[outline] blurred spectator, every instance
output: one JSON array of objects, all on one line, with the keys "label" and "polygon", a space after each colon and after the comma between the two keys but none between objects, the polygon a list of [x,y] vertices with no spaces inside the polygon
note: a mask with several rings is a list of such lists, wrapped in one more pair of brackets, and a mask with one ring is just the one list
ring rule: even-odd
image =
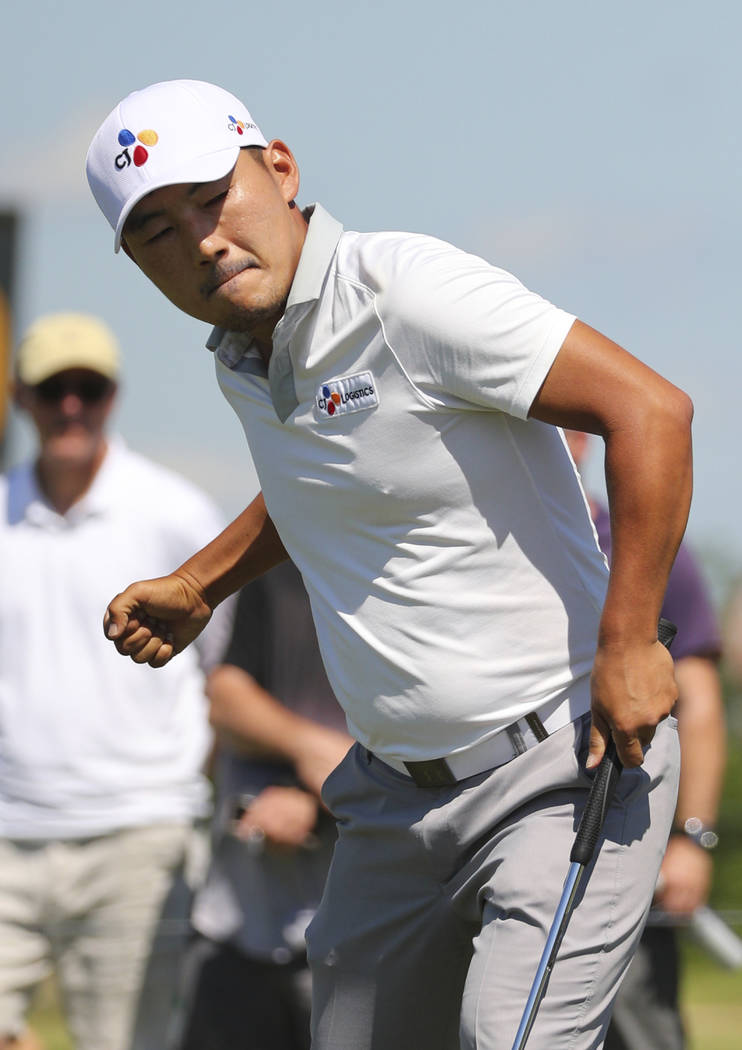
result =
[{"label": "blurred spectator", "polygon": [[[711,850],[717,842],[715,828],[725,766],[726,738],[721,685],[717,667],[721,647],[719,630],[702,574],[686,544],[680,546],[668,583],[661,615],[676,624],[678,631],[672,649],[679,695],[674,713],[678,718],[682,763],[674,832],[670,836],[653,905],[670,918],[685,919],[707,902],[712,876]],[[604,1050],[681,1050],[687,1044],[678,1002],[679,980],[679,954],[675,931],[670,924],[652,925],[652,914],[617,997]],[[610,558],[610,524],[607,508],[589,495],[588,501],[601,548]],[[588,449],[589,435],[569,430],[565,435],[578,470],[584,462]]]},{"label": "blurred spectator", "polygon": [[335,840],[334,822],[319,800],[320,784],[350,748],[344,717],[332,693],[319,654],[309,603],[300,575],[291,562],[285,562],[243,589],[239,596],[233,638],[223,665],[210,675],[211,720],[218,733],[217,798],[212,866],[196,901],[193,923],[198,935],[189,954],[185,1030],[181,1050],[305,1050],[309,1047],[310,981],[303,935],[321,896]]},{"label": "blurred spectator", "polygon": [[723,618],[723,648],[725,668],[729,675],[734,688],[738,691],[742,688],[742,579],[737,578],[731,585]]},{"label": "blurred spectator", "polygon": [[229,632],[228,611],[214,618],[199,649],[189,650],[162,671],[121,662],[104,637],[101,620],[106,601],[145,563],[150,576],[165,574],[223,527],[220,516],[208,498],[186,481],[105,436],[117,392],[118,352],[111,332],[95,318],[76,313],[44,316],[30,328],[18,349],[14,390],[17,406],[28,414],[38,437],[38,455],[0,479],[0,886],[0,1049],[35,1044],[23,1029],[33,990],[55,970],[76,1050],[162,1050],[187,931],[191,896],[188,881],[196,819],[208,813],[208,785],[200,772],[210,738],[204,689],[205,671],[221,657]]}]

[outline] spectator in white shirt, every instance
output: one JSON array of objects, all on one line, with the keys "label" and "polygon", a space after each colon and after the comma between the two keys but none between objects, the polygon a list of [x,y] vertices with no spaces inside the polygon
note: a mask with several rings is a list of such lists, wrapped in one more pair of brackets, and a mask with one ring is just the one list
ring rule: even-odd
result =
[{"label": "spectator in white shirt", "polygon": [[[228,635],[229,615],[214,617],[200,645],[162,674],[120,661],[100,633],[101,610],[109,594],[145,561],[155,574],[164,574],[221,527],[221,516],[208,498],[188,482],[105,436],[117,392],[119,361],[115,338],[98,319],[78,314],[55,314],[38,320],[22,339],[16,361],[15,398],[38,432],[38,455],[0,479],[0,890],[0,1049],[24,1047],[25,1018],[34,988],[54,970],[61,989],[68,1023],[78,1050],[162,1050],[187,927],[195,822],[209,811],[208,785],[200,771],[210,742],[203,673],[219,660]],[[53,639],[46,633],[50,620],[56,625]]]}]

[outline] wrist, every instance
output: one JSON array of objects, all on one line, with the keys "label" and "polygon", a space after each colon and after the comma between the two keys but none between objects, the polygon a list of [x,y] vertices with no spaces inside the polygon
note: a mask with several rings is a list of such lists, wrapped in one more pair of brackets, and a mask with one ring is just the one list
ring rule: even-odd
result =
[{"label": "wrist", "polygon": [[205,589],[202,585],[199,580],[190,569],[186,567],[187,563],[173,572],[172,576],[178,580],[181,586],[188,592],[196,598],[197,603],[201,605],[202,611],[208,612],[209,616],[215,607],[215,603],[211,603]]},{"label": "wrist", "polygon": [[686,838],[705,851],[712,851],[718,844],[718,835],[712,825],[705,823],[697,817],[689,817],[685,821],[677,823],[673,829],[673,834]]},{"label": "wrist", "polygon": [[308,720],[291,712],[291,722],[288,728],[283,747],[287,758],[295,765],[299,764],[305,758],[316,750],[321,739],[321,728]]},{"label": "wrist", "polygon": [[623,602],[615,609],[610,610],[604,607],[599,627],[598,638],[598,648],[623,650],[639,646],[653,646],[658,640],[658,630],[659,618],[648,616],[645,607],[632,606],[627,602]]}]

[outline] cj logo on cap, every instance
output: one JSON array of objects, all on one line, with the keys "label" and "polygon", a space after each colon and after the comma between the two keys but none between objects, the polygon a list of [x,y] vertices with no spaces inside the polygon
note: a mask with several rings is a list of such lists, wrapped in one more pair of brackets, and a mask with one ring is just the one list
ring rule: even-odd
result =
[{"label": "cj logo on cap", "polygon": [[257,130],[257,126],[251,122],[246,123],[229,114],[228,115],[228,123],[227,127],[229,131],[236,131],[239,135],[243,135],[246,128],[252,128]]},{"label": "cj logo on cap", "polygon": [[[137,168],[145,164],[149,156],[146,146],[152,147],[157,144],[159,136],[153,129],[146,129],[140,132],[135,136],[129,129],[122,129],[118,135],[118,144],[125,148],[114,159],[115,168],[120,171],[129,167],[132,161]],[[134,146],[133,152],[129,153],[132,146]]]}]

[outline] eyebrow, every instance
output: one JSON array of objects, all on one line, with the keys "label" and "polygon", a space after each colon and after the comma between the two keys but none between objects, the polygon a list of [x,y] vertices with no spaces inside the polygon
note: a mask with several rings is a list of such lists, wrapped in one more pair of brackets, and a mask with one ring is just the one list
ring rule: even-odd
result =
[{"label": "eyebrow", "polygon": [[[162,217],[165,213],[165,209],[159,209],[147,212],[137,214],[135,209],[126,220],[125,229],[129,232],[136,232],[142,229],[146,224],[155,219]],[[200,182],[189,185],[187,192],[187,197],[192,197],[204,183]]]},{"label": "eyebrow", "polygon": [[136,232],[143,228],[147,223],[156,218],[160,217],[164,214],[164,210],[159,210],[138,214],[140,215],[131,215],[127,218],[124,229],[128,232]]}]

